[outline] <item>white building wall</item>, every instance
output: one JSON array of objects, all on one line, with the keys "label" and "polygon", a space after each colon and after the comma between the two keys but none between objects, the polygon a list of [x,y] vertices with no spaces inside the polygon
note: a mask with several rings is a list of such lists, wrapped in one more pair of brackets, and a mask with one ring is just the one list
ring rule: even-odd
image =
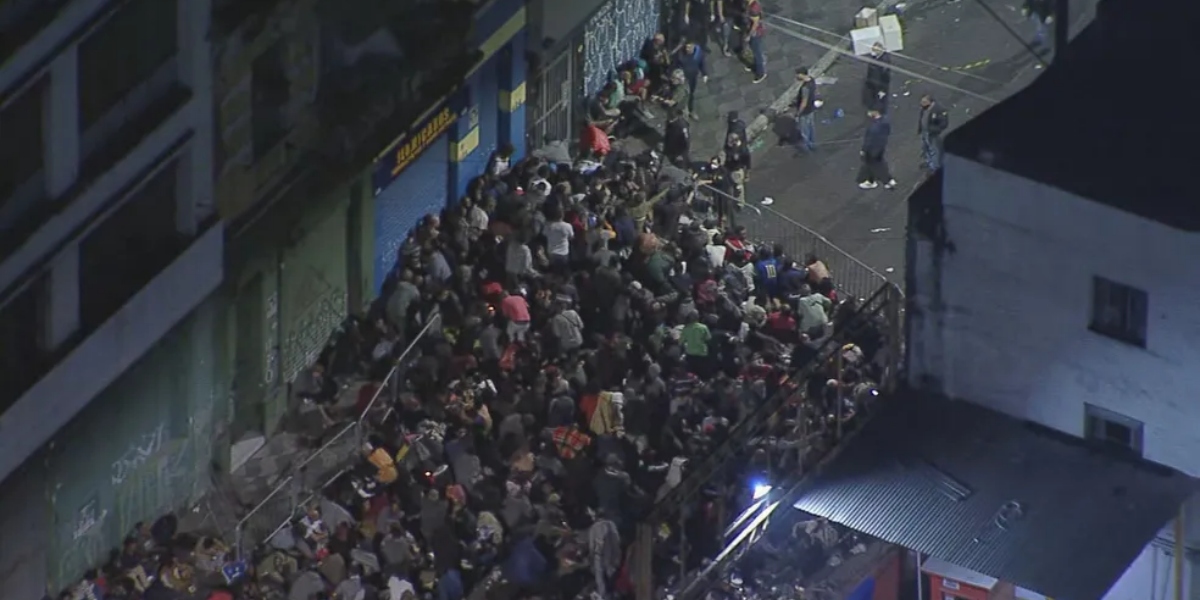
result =
[{"label": "white building wall", "polygon": [[[939,265],[931,243],[919,242],[911,290],[909,374],[913,385],[932,384],[948,396],[970,401],[1080,437],[1084,432],[1086,402],[1144,422],[1143,454],[1146,458],[1200,477],[1200,400],[1200,309],[1200,236],[1187,233],[954,156],[946,156],[943,199],[945,227],[955,252],[942,254]],[[1146,290],[1149,300],[1146,349],[1134,347],[1089,331],[1093,275]]]}]

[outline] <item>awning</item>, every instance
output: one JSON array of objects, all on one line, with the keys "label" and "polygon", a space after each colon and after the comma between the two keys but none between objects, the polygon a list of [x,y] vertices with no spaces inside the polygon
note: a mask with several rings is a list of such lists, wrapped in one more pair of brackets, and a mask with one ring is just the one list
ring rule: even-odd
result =
[{"label": "awning", "polygon": [[913,395],[890,399],[835,460],[797,491],[795,507],[860,531],[1060,600],[1094,600],[1102,597],[1148,543],[1176,515],[1184,501],[1200,489],[1198,481],[1161,465],[1095,448],[1081,440],[965,402]]}]

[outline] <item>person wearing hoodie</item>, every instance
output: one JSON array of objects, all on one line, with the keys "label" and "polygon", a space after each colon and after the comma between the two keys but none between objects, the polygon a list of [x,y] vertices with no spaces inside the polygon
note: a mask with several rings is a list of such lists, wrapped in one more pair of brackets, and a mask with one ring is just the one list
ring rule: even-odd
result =
[{"label": "person wearing hoodie", "polygon": [[892,177],[886,161],[885,155],[891,132],[890,122],[880,110],[872,110],[868,112],[869,122],[864,134],[864,139],[860,153],[861,165],[858,175],[859,187],[865,190],[877,188],[882,181],[886,189],[895,189],[896,182]]}]

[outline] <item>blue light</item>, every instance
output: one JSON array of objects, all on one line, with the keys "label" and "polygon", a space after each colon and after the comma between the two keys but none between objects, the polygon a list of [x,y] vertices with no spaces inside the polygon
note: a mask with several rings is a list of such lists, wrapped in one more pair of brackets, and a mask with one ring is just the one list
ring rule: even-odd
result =
[{"label": "blue light", "polygon": [[771,485],[763,483],[756,483],[753,487],[753,495],[752,499],[757,501],[769,494],[772,489]]}]

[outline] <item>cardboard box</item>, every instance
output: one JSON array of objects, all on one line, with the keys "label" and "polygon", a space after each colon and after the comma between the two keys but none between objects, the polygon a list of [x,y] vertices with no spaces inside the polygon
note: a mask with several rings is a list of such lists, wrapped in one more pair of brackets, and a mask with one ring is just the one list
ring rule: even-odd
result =
[{"label": "cardboard box", "polygon": [[881,27],[877,26],[855,29],[850,32],[853,52],[859,56],[869,55],[874,44],[884,42],[883,33]]},{"label": "cardboard box", "polygon": [[877,26],[879,25],[879,19],[877,10],[866,6],[855,15],[855,28],[858,29]]},{"label": "cardboard box", "polygon": [[902,28],[897,16],[893,15],[887,15],[879,19],[879,26],[882,32],[883,41],[884,45],[888,52],[900,52],[904,49]]}]

